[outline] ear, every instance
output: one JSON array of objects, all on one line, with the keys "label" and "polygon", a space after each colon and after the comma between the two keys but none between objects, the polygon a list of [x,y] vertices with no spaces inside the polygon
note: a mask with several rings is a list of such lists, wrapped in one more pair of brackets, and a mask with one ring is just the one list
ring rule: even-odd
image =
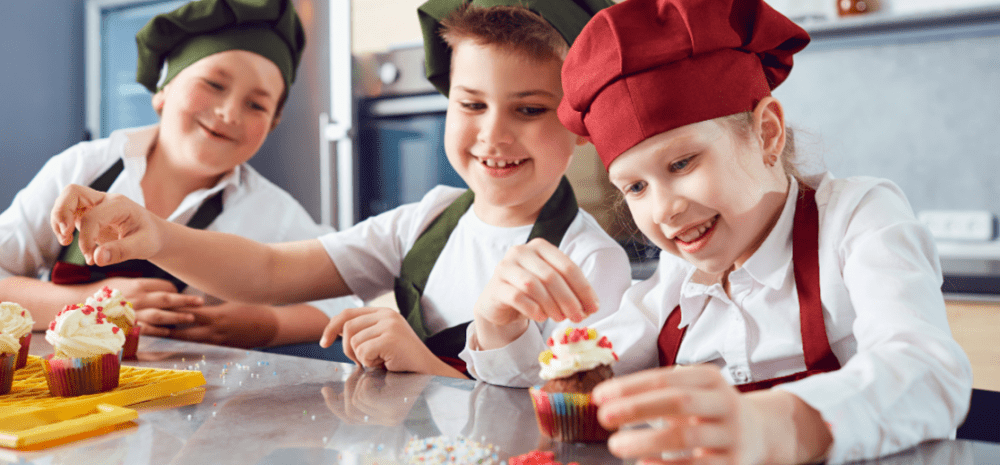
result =
[{"label": "ear", "polygon": [[166,87],[162,88],[154,94],[151,99],[152,105],[154,110],[158,115],[162,113],[162,111],[165,101],[165,91]]},{"label": "ear", "polygon": [[753,112],[754,129],[764,154],[766,158],[781,157],[786,141],[786,133],[783,108],[778,100],[771,95],[761,100],[755,108]]},{"label": "ear", "polygon": [[281,120],[281,114],[277,114],[272,120],[271,127],[270,125],[269,133],[275,129],[280,122]]}]

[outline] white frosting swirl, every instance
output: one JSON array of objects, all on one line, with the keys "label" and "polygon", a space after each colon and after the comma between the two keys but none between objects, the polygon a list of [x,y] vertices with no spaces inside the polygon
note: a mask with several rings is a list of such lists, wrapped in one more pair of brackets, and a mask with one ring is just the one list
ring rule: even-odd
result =
[{"label": "white frosting swirl", "polygon": [[548,344],[552,349],[544,352],[539,357],[541,363],[540,378],[547,380],[566,377],[575,373],[592,369],[602,365],[610,365],[617,361],[617,356],[614,352],[611,344],[606,337],[599,337],[594,329],[582,328],[568,328],[563,331],[557,331],[549,340]]},{"label": "white frosting swirl", "polygon": [[20,351],[20,346],[19,337],[16,338],[5,332],[0,332],[0,353],[5,354],[16,354]]},{"label": "white frosting swirl", "polygon": [[120,290],[110,288],[105,286],[86,300],[85,305],[89,305],[102,311],[107,318],[116,318],[125,317],[129,323],[134,325],[135,319],[135,313],[132,304],[122,297]]},{"label": "white frosting swirl", "polygon": [[112,353],[119,353],[125,341],[124,331],[105,319],[105,315],[90,306],[83,306],[69,306],[59,313],[46,332],[45,338],[53,347],[57,356],[72,358],[90,357]]},{"label": "white frosting swirl", "polygon": [[34,321],[30,313],[19,304],[11,302],[2,302],[0,305],[0,330],[18,339],[30,332],[34,324]]}]

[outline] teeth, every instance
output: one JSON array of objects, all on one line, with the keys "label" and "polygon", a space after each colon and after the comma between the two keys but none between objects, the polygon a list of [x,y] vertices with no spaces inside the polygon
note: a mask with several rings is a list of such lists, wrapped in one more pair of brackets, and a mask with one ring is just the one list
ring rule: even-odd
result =
[{"label": "teeth", "polygon": [[509,165],[516,166],[521,164],[524,160],[507,161],[503,160],[487,159],[481,161],[487,166],[493,168],[503,168]]},{"label": "teeth", "polygon": [[690,242],[699,238],[715,223],[715,217],[709,220],[678,235],[676,238],[684,242]]}]

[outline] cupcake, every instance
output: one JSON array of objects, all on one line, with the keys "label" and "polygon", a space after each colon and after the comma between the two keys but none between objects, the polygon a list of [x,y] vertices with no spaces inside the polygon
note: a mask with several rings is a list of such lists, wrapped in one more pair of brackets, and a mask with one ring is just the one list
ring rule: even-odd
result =
[{"label": "cupcake", "polygon": [[597,422],[597,406],[591,402],[590,393],[597,384],[613,376],[611,366],[617,359],[610,341],[605,337],[598,335],[596,329],[584,328],[568,328],[548,340],[547,345],[551,348],[538,355],[541,368],[540,375],[546,384],[529,388],[541,433],[553,439],[566,442],[599,442],[607,439],[610,433]]},{"label": "cupcake", "polygon": [[15,364],[15,369],[19,369],[26,366],[28,353],[30,345],[32,333],[31,332],[34,322],[29,312],[18,304],[11,302],[2,302],[0,305],[0,331],[9,334],[18,339],[20,346]]},{"label": "cupcake", "polygon": [[50,325],[46,333],[46,339],[53,347],[55,353],[41,359],[45,376],[51,395],[66,397],[108,391],[118,386],[121,353],[125,338],[122,329],[108,321],[102,312],[89,305],[72,305],[64,308]]},{"label": "cupcake", "polygon": [[21,345],[20,346],[19,338],[14,336],[4,329],[0,329],[0,394],[6,394],[10,392],[12,385],[16,363]]},{"label": "cupcake", "polygon": [[136,322],[136,316],[132,304],[124,298],[119,290],[104,286],[84,303],[102,312],[108,320],[123,330],[125,335],[122,358],[136,360],[136,353],[138,344],[140,329]]}]

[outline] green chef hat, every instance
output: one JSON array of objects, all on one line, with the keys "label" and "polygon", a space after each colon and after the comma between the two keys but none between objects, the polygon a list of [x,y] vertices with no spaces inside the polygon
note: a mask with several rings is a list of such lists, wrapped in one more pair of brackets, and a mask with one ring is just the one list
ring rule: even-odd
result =
[{"label": "green chef hat", "polygon": [[439,34],[440,22],[464,4],[469,3],[482,7],[507,6],[523,6],[540,15],[558,31],[570,46],[594,14],[602,9],[615,4],[610,0],[428,0],[418,8],[418,14],[422,29],[426,59],[426,74],[429,81],[443,94],[447,96],[450,86],[451,49]]},{"label": "green chef hat", "polygon": [[256,53],[274,62],[283,75],[287,91],[293,82],[305,43],[305,33],[291,0],[196,0],[173,11],[155,16],[136,34],[138,56],[136,80],[154,93],[161,88],[186,67],[207,56],[229,50],[244,50]]}]

